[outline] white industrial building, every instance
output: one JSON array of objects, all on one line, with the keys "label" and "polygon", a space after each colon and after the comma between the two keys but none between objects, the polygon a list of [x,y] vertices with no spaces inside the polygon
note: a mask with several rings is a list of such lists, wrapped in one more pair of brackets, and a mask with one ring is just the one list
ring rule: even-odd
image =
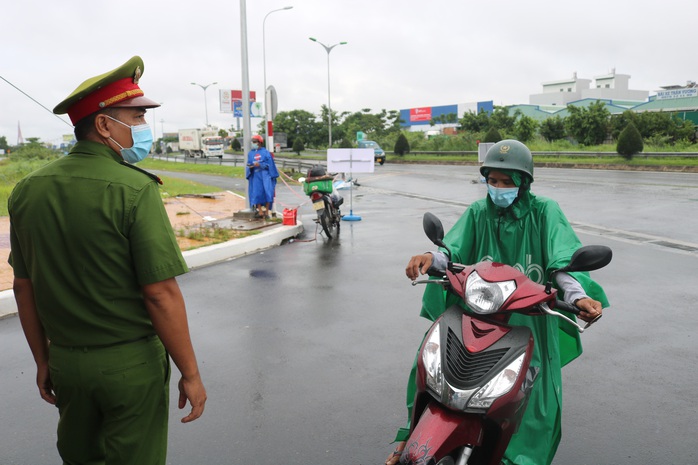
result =
[{"label": "white industrial building", "polygon": [[595,77],[593,81],[589,79],[578,78],[577,73],[573,73],[572,78],[542,83],[543,93],[529,95],[529,104],[533,105],[554,106],[565,106],[571,102],[587,99],[618,101],[646,102],[649,96],[649,91],[629,89],[629,83],[630,75],[616,73],[614,68],[611,73]]}]

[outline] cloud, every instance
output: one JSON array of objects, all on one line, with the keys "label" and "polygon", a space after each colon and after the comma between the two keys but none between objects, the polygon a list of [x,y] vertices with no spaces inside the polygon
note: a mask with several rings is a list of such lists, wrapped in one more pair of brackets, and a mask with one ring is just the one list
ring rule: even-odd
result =
[{"label": "cloud", "polygon": [[[246,0],[249,77],[250,88],[262,95],[265,64],[267,83],[277,89],[280,110],[303,109],[318,114],[327,101],[327,52],[308,36],[329,45],[347,41],[330,52],[331,103],[334,111],[357,111],[363,108],[397,110],[405,108],[493,100],[497,105],[527,103],[529,95],[541,92],[541,83],[572,76],[592,79],[615,68],[618,73],[631,75],[630,88],[654,91],[666,84],[683,84],[698,77],[698,66],[690,55],[694,27],[692,3],[680,0],[638,2],[590,0],[581,4],[548,0],[469,2],[450,0],[392,2],[377,0]],[[240,3],[227,0],[165,0],[106,2],[99,0],[66,0],[59,2],[24,0],[3,5],[4,28],[0,50],[0,75],[51,109],[85,79],[114,68],[138,53],[147,65],[141,84],[148,96],[164,104],[153,112],[157,133],[204,125],[205,117],[204,92],[190,82],[215,84],[206,91],[209,121],[226,129],[237,124],[232,115],[218,112],[218,89],[242,89]],[[7,84],[0,80],[0,135],[15,143],[19,121],[24,136],[50,141],[59,140],[70,128]],[[293,9],[266,14],[291,4]]]}]

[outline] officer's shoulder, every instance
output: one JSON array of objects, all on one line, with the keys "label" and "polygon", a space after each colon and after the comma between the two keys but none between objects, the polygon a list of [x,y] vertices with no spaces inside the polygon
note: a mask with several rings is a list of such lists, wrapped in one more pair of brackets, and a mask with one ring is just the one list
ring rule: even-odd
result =
[{"label": "officer's shoulder", "polygon": [[145,176],[151,180],[161,185],[163,184],[162,180],[158,176],[139,167],[128,163],[124,161],[119,164],[138,173],[140,173],[139,177],[141,175]]}]

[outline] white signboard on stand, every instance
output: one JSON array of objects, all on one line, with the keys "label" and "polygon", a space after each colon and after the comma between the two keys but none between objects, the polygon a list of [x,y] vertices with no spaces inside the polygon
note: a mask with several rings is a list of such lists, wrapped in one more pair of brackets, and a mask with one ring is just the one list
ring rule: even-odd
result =
[{"label": "white signboard on stand", "polygon": [[[328,172],[335,172],[350,173],[353,178],[353,173],[374,173],[374,149],[370,148],[339,148],[337,149],[328,149],[327,154],[327,168]],[[350,214],[341,216],[343,221],[361,221],[361,216],[353,214],[353,190],[354,180],[350,179],[351,192],[350,197]]]},{"label": "white signboard on stand", "polygon": [[328,172],[360,173],[374,173],[374,150],[371,148],[337,148],[335,149],[328,149],[327,154],[327,168]]}]

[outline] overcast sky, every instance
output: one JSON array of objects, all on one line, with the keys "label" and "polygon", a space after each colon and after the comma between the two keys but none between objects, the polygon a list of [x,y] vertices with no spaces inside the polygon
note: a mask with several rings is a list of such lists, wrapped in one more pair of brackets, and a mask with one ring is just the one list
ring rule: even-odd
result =
[{"label": "overcast sky", "polygon": [[[497,105],[528,103],[528,95],[542,92],[541,83],[568,78],[576,71],[579,78],[591,79],[612,72],[631,75],[630,89],[655,91],[662,86],[698,80],[698,60],[695,55],[697,4],[694,0],[588,0],[582,3],[559,0],[267,0],[246,0],[250,90],[264,93],[263,19],[270,11],[292,5],[294,9],[272,13],[266,20],[266,81],[277,89],[279,111],[302,109],[317,114],[327,101],[327,51],[307,38],[311,36],[328,45],[348,41],[330,53],[331,104],[333,111],[391,110],[492,100]],[[23,0],[3,2],[0,56],[0,75],[51,110],[84,80],[115,68],[136,54],[144,59],[145,71],[140,84],[146,95],[164,105],[148,114],[149,121],[156,120],[156,134],[205,125],[204,90],[190,84],[219,82],[206,90],[209,122],[225,129],[237,124],[234,116],[219,112],[218,89],[242,89],[240,1],[236,0],[60,0]],[[0,135],[15,145],[20,123],[23,136],[57,142],[73,129],[0,79]],[[251,120],[255,130],[259,120]]]}]

